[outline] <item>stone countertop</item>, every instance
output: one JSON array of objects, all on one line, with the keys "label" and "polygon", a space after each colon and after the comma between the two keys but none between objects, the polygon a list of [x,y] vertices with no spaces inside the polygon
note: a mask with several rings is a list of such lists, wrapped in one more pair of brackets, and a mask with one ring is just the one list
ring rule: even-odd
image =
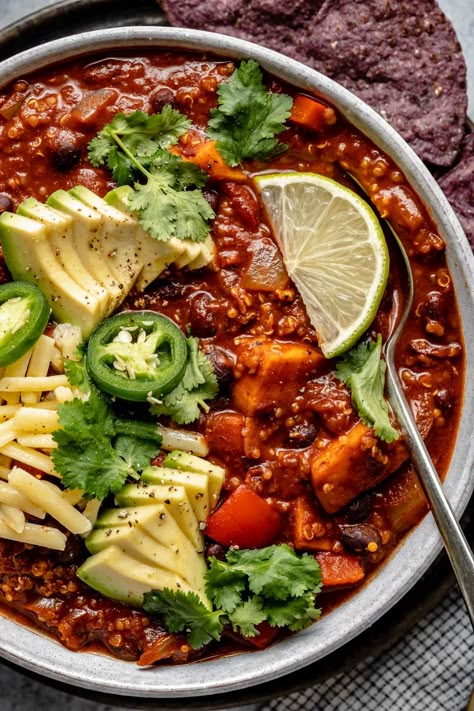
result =
[{"label": "stone countertop", "polygon": [[[115,707],[79,698],[74,695],[57,690],[33,678],[29,678],[9,665],[0,662],[0,711],[42,711],[46,709],[66,709],[70,711],[119,711],[119,707]],[[438,0],[439,4],[455,27],[467,61],[468,75],[469,115],[474,118],[474,7],[473,0]],[[0,0],[0,29],[28,14],[49,5],[55,4],[56,0]],[[241,708],[250,711],[257,708],[255,705]],[[388,706],[382,705],[380,711],[388,711]],[[379,668],[376,675],[383,675],[383,670]],[[409,642],[410,633],[406,636]]]}]

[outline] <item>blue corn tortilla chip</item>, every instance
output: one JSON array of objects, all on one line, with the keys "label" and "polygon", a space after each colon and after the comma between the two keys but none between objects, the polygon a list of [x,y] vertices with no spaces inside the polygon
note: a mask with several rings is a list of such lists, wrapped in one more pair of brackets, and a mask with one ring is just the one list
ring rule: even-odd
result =
[{"label": "blue corn tortilla chip", "polygon": [[472,248],[474,249],[474,133],[470,133],[465,138],[461,149],[461,153],[459,159],[455,165],[438,180],[439,184],[455,211],[460,221]]},{"label": "blue corn tortilla chip", "polygon": [[454,29],[434,0],[261,0],[161,0],[171,25],[200,28],[232,35],[258,43],[294,58],[324,73],[355,93],[375,109],[395,127],[424,161],[434,167],[449,167],[456,158],[464,135],[467,105],[466,66]]}]

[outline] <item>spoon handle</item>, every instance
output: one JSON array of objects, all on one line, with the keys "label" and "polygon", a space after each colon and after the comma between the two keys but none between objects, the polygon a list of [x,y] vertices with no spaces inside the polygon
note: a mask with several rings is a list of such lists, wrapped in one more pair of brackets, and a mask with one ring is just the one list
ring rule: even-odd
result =
[{"label": "spoon handle", "polygon": [[410,454],[423,486],[433,515],[438,527],[464,599],[472,624],[474,629],[474,556],[459,524],[445,495],[438,475],[423,441],[419,433],[399,380],[392,358],[387,357],[387,394],[394,412],[403,431]]}]

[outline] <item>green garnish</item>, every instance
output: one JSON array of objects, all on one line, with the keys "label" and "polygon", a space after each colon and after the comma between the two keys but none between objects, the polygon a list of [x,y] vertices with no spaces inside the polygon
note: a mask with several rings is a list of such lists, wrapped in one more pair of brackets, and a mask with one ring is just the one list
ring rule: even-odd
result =
[{"label": "green garnish", "polygon": [[206,412],[210,409],[205,400],[210,400],[216,397],[218,390],[217,379],[212,366],[205,354],[198,347],[198,340],[190,336],[187,340],[189,353],[189,360],[182,381],[169,393],[161,398],[161,402],[151,406],[151,413],[158,416],[164,415],[169,416],[178,424],[189,424],[199,417],[201,408]]},{"label": "green garnish", "polygon": [[58,446],[51,454],[56,471],[61,475],[63,485],[72,489],[83,489],[85,498],[102,500],[110,493],[116,494],[120,492],[128,477],[137,479],[140,473],[158,453],[161,442],[161,436],[153,424],[145,423],[136,423],[116,416],[109,401],[88,379],[83,361],[69,361],[66,370],[71,383],[88,393],[87,399],[77,398],[59,405],[58,410],[60,429],[54,430],[53,437]]},{"label": "green garnish", "polygon": [[348,352],[336,365],[336,376],[347,384],[351,390],[352,402],[363,422],[374,429],[376,436],[388,443],[398,439],[399,432],[391,425],[387,403],[384,396],[384,390],[386,363],[381,357],[382,349],[382,338],[379,333],[376,340],[363,342]]},{"label": "green garnish", "polygon": [[77,347],[76,354],[76,359],[64,359],[64,368],[69,384],[75,386],[82,392],[86,394],[90,392],[90,381],[87,372],[85,362],[86,345],[82,343]]},{"label": "green garnish", "polygon": [[174,591],[167,588],[161,591],[155,590],[145,593],[143,607],[147,613],[161,615],[168,631],[173,633],[187,631],[188,640],[193,648],[198,648],[208,643],[213,639],[219,641],[223,628],[222,611],[211,611],[203,604],[197,594],[189,592]]},{"label": "green garnish", "polygon": [[218,88],[218,108],[211,110],[211,118],[208,124],[208,134],[211,139],[217,140],[217,148],[226,162],[231,166],[241,164],[243,160],[256,158],[264,160],[279,154],[287,149],[287,145],[278,141],[274,136],[285,130],[285,122],[289,117],[293,101],[289,95],[268,92],[264,86],[262,72],[257,62],[253,60],[241,62],[228,81],[220,84]]},{"label": "green garnish", "polygon": [[209,221],[214,217],[214,213],[201,190],[207,179],[206,173],[194,165],[166,151],[191,127],[191,121],[178,111],[166,105],[159,114],[148,115],[141,111],[136,111],[128,115],[119,112],[88,145],[89,160],[96,167],[107,165],[118,185],[133,185],[134,190],[128,198],[128,205],[144,229],[153,237],[164,242],[173,237],[198,241],[204,241],[210,230]]},{"label": "green garnish", "polygon": [[292,632],[307,627],[321,614],[315,607],[315,597],[321,588],[321,572],[318,562],[309,554],[297,555],[288,545],[282,544],[255,550],[229,550],[225,562],[210,557],[210,567],[205,574],[207,594],[216,608],[211,612],[194,593],[154,590],[144,595],[144,608],[146,612],[162,616],[166,628],[171,632],[187,632],[189,642],[193,648],[201,647],[212,639],[219,640],[226,624],[231,624],[234,630],[247,637],[258,636],[258,625],[265,621],[272,627],[288,627]]}]

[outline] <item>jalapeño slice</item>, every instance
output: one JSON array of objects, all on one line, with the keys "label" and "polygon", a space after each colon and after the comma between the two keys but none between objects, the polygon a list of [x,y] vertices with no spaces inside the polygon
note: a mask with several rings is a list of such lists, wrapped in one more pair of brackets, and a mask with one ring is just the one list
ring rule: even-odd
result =
[{"label": "jalape\u00f1o slice", "polygon": [[33,284],[26,282],[18,281],[0,285],[0,367],[8,366],[18,360],[33,347],[43,333],[49,319],[50,308],[45,297],[38,287]]},{"label": "jalape\u00f1o slice", "polygon": [[172,390],[181,381],[187,364],[188,354],[186,339],[176,324],[167,317],[152,311],[122,312],[101,322],[93,331],[88,343],[87,364],[89,374],[99,388],[124,400],[143,402],[150,398],[159,398]]}]

